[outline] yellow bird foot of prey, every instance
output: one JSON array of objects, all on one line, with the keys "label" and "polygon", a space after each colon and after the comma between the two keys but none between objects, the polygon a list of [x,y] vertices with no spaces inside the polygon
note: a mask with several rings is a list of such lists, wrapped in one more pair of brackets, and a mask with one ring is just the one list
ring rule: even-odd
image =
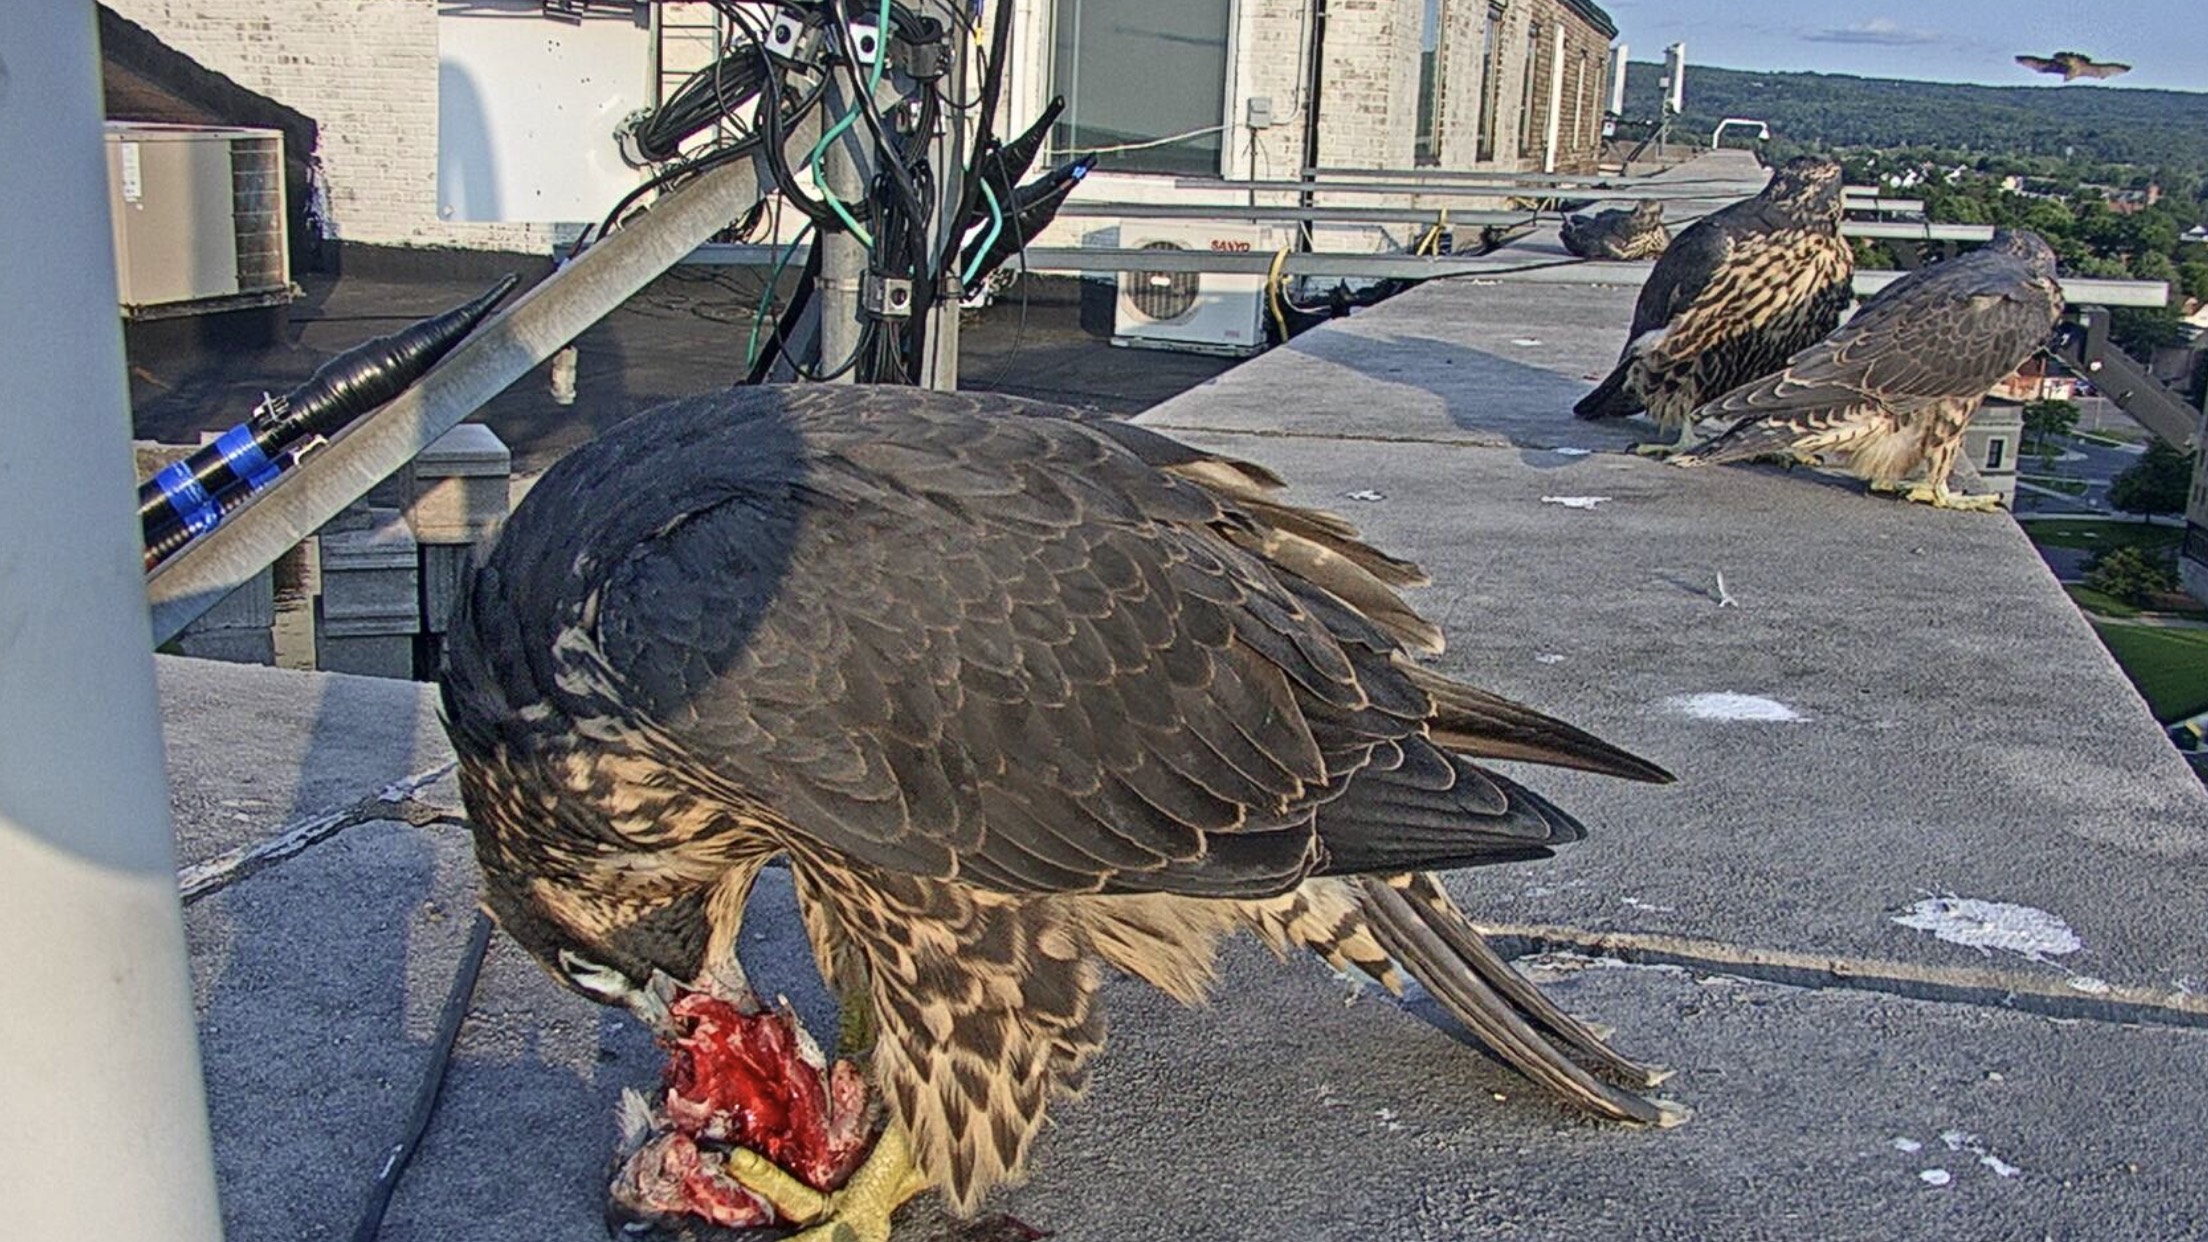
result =
[{"label": "yellow bird foot of prey", "polygon": [[1902,496],[1909,502],[1927,504],[1940,509],[1979,511],[1997,511],[2000,507],[2000,497],[1992,494],[1969,495],[1952,492],[1943,484],[1919,484],[1908,489]]},{"label": "yellow bird foot of prey", "polygon": [[755,1152],[739,1148],[728,1156],[728,1173],[748,1189],[766,1199],[783,1219],[805,1227],[786,1242],[889,1242],[893,1212],[927,1185],[913,1163],[908,1139],[894,1123],[886,1126],[871,1153],[840,1190],[825,1193],[811,1188]]}]

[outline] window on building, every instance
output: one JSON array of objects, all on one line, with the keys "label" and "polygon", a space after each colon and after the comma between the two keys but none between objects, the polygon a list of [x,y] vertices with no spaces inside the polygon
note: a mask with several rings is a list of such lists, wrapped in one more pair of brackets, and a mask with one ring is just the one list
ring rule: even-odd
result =
[{"label": "window on building", "polygon": [[1231,0],[1055,0],[1053,88],[1067,99],[1067,108],[1054,133],[1054,148],[1070,152],[1176,140],[1135,150],[1105,153],[1102,163],[1117,170],[1217,175],[1221,170]]},{"label": "window on building", "polygon": [[1491,4],[1486,22],[1482,47],[1484,66],[1480,113],[1477,129],[1475,160],[1482,162],[1495,160],[1497,114],[1500,108],[1503,59],[1501,38],[1502,8]]},{"label": "window on building", "polygon": [[1424,0],[1421,35],[1420,76],[1417,103],[1417,134],[1414,149],[1414,163],[1418,165],[1436,165],[1440,164],[1444,121],[1446,54],[1444,31],[1446,24],[1444,0]]},{"label": "window on building", "polygon": [[1984,468],[1988,470],[1998,470],[2003,467],[2005,459],[2006,441],[1998,437],[1988,439]]}]

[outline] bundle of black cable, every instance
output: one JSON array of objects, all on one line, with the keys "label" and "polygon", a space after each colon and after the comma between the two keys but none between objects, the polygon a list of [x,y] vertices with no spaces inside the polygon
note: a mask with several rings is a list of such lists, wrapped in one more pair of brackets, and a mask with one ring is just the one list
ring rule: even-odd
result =
[{"label": "bundle of black cable", "polygon": [[722,118],[731,117],[758,93],[766,70],[759,49],[747,46],[728,54],[690,76],[662,106],[634,124],[628,131],[636,155],[653,164],[675,158],[682,143]]}]

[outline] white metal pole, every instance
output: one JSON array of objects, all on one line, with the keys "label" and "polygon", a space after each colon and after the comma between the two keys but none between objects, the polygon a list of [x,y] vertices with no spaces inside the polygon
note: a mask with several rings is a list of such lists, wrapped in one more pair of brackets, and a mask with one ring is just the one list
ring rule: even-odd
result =
[{"label": "white metal pole", "polygon": [[218,1240],[220,1226],[168,812],[128,435],[128,412],[102,137],[94,5],[87,0],[9,5],[9,35],[0,54],[0,228],[0,541],[0,797],[0,944],[7,945],[9,1002],[0,1008],[0,1170],[0,1231],[11,1237],[123,1242]]},{"label": "white metal pole", "polygon": [[1548,104],[1546,121],[1543,171],[1550,174],[1556,171],[1558,162],[1565,62],[1565,33],[1562,23],[1552,26],[1552,51],[1551,78],[1548,88]]}]

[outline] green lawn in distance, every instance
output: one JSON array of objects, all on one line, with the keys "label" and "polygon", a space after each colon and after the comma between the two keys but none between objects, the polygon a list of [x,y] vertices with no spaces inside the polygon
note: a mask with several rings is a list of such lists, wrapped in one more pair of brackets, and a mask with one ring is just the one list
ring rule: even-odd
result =
[{"label": "green lawn in distance", "polygon": [[2183,528],[2129,521],[2079,521],[2058,519],[2027,519],[2019,522],[2027,535],[2036,544],[2094,551],[2123,546],[2138,546],[2152,548],[2175,547],[2183,537]]},{"label": "green lawn in distance", "polygon": [[2101,621],[2094,628],[2146,700],[2157,719],[2170,723],[2208,710],[2208,630],[2160,628]]}]

